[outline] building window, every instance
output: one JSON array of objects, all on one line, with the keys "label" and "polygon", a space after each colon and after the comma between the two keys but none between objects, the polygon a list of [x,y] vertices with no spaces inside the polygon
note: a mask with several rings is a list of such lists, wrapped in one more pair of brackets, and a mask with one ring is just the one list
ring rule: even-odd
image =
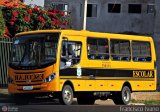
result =
[{"label": "building window", "polygon": [[68,4],[58,3],[54,3],[52,4],[53,8],[54,8],[58,10],[60,10],[64,12],[66,16],[68,13]]},{"label": "building window", "polygon": [[108,4],[108,12],[111,13],[120,13],[121,11],[121,4]]},{"label": "building window", "polygon": [[154,4],[150,4],[148,5],[147,6],[147,13],[154,13],[155,11],[155,5]]},{"label": "building window", "polygon": [[87,17],[97,17],[97,5],[95,4],[87,4]]},{"label": "building window", "polygon": [[131,13],[141,13],[142,7],[142,5],[140,4],[129,4],[128,7],[128,12]]}]

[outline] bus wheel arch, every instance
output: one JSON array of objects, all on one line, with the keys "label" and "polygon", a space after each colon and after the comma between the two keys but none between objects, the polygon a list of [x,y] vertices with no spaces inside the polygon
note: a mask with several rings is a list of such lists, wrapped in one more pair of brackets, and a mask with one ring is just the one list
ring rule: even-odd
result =
[{"label": "bus wheel arch", "polygon": [[130,87],[129,88],[132,94],[132,89],[131,84],[127,81],[125,82],[124,83],[121,89],[122,90],[124,86]]},{"label": "bus wheel arch", "polygon": [[68,80],[64,82],[66,83],[63,84],[62,91],[64,87],[66,85],[72,86],[71,87],[73,90],[74,93],[74,87],[72,82]]},{"label": "bus wheel arch", "polygon": [[122,87],[121,91],[114,92],[113,95],[113,102],[118,105],[128,105],[131,100],[131,93],[132,89],[130,83],[129,82],[125,82]]}]

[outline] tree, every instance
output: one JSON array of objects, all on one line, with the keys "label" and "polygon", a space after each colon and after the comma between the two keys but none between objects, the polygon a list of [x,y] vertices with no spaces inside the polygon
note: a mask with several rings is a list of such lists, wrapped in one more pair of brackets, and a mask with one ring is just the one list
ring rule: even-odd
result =
[{"label": "tree", "polygon": [[68,19],[62,11],[54,9],[54,8],[47,10],[45,10],[41,7],[36,6],[32,7],[31,6],[27,6],[24,8],[15,8],[12,6],[8,6],[10,7],[4,7],[3,10],[4,13],[3,14],[7,28],[9,32],[12,36],[10,37],[14,37],[16,33],[28,31],[35,30],[55,29],[62,29],[67,28],[68,25],[69,27],[69,21]]},{"label": "tree", "polygon": [[4,34],[5,30],[5,23],[3,17],[2,10],[0,8],[0,36],[1,38]]}]

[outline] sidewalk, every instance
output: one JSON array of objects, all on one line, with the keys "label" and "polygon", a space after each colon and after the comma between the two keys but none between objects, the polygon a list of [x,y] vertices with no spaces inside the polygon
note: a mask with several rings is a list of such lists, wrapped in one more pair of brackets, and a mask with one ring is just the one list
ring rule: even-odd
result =
[{"label": "sidewalk", "polygon": [[136,100],[137,101],[152,101],[150,100],[160,101],[160,92],[133,92],[132,95],[132,99]]},{"label": "sidewalk", "polygon": [[7,95],[8,93],[8,89],[6,88],[2,89],[4,88],[0,88],[0,94],[2,94]]}]

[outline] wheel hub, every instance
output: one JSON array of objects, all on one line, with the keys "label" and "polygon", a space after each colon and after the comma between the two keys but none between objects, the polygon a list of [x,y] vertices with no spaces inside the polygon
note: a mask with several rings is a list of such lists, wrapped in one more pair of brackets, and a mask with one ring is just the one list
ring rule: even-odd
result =
[{"label": "wheel hub", "polygon": [[72,101],[71,100],[71,96],[72,98],[71,93],[70,91],[66,89],[64,92],[64,99],[68,102]]},{"label": "wheel hub", "polygon": [[124,92],[123,98],[124,96],[124,99],[126,102],[129,101],[129,93],[126,89]]}]

